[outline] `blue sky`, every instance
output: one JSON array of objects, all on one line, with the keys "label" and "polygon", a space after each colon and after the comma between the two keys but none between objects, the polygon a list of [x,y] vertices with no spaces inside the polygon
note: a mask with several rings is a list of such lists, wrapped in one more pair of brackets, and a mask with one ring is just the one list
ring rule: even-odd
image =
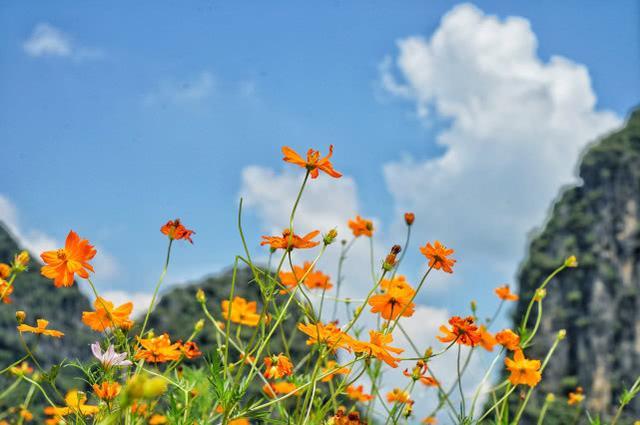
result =
[{"label": "blue sky", "polygon": [[[418,100],[421,88],[411,82],[411,71],[403,67],[381,70],[386,57],[393,63],[401,55],[396,42],[416,35],[428,40],[457,2],[377,2],[277,3],[196,1],[188,3],[128,2],[40,2],[4,2],[0,10],[0,134],[3,148],[4,183],[1,194],[13,210],[21,233],[61,241],[71,227],[109,253],[111,273],[95,276],[101,289],[149,291],[155,282],[166,244],[157,229],[167,219],[177,216],[197,231],[194,246],[177,247],[172,280],[190,279],[228,266],[240,246],[234,224],[239,193],[252,192],[242,177],[245,166],[256,165],[282,173],[279,148],[284,143],[300,150],[335,144],[335,166],[357,184],[357,211],[378,220],[382,235],[381,246],[392,242],[402,206],[425,207],[406,193],[396,194],[392,188],[401,186],[382,170],[387,164],[408,161],[415,165],[443,155],[449,147],[436,141],[460,116],[442,111],[437,103],[451,94],[429,94],[424,102]],[[535,56],[544,64],[557,54],[586,67],[596,99],[592,112],[606,111],[620,119],[638,102],[640,66],[637,2],[490,1],[476,4],[483,17],[495,15],[500,22],[510,15],[525,18],[538,42]],[[469,263],[481,271],[462,271],[461,279],[473,277],[473,286],[483,289],[469,295],[480,297],[500,279],[511,279],[516,268],[513,260],[492,270],[483,256],[469,253]],[[263,205],[248,210],[247,227],[256,252],[259,233],[276,226],[265,217]],[[58,37],[67,47],[26,47],[37,35],[38,25],[47,37]],[[453,296],[431,302],[455,309],[467,304],[469,299]],[[406,90],[402,92],[382,83],[382,75],[393,76]],[[409,256],[410,275],[419,275],[419,255]],[[439,232],[417,227],[420,244]],[[539,215],[517,228],[527,230],[540,223]],[[433,112],[422,118],[415,110],[424,105]],[[474,214],[477,200],[469,198],[467,214]],[[615,125],[611,119],[592,128],[608,129]],[[514,257],[520,259],[525,249],[520,239]],[[551,199],[547,194],[535,199],[546,206]],[[575,163],[575,151],[562,160]],[[431,208],[437,208],[441,199],[431,199]],[[552,182],[564,183],[568,179],[562,175]],[[575,145],[580,149],[588,140],[582,138]],[[533,165],[512,163],[516,169]]]}]

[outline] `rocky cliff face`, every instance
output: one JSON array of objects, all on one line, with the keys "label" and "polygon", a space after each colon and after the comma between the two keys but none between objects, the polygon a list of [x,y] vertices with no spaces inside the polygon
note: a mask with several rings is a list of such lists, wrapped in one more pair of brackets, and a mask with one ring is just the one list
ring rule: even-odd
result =
[{"label": "rocky cliff face", "polygon": [[[577,386],[582,386],[587,394],[586,408],[605,417],[613,412],[624,387],[628,388],[640,372],[640,108],[631,115],[625,128],[593,145],[584,155],[578,172],[584,184],[565,190],[553,207],[549,220],[542,231],[531,241],[528,258],[524,262],[519,273],[521,299],[513,316],[520,319],[538,284],[567,256],[574,254],[579,258],[579,268],[566,271],[552,281],[544,305],[544,317],[536,343],[527,353],[533,358],[544,358],[558,330],[567,329],[567,339],[562,343],[545,371],[543,383],[537,393],[553,392],[557,395],[565,395]],[[630,417],[640,417],[640,400],[636,398],[627,411]]]}]

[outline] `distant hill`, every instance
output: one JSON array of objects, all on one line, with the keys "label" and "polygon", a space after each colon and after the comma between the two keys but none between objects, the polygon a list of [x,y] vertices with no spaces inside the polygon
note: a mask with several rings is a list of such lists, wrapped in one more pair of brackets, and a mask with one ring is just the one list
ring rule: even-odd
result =
[{"label": "distant hill", "polygon": [[[603,139],[591,147],[583,156],[579,171],[583,184],[567,189],[555,204],[545,228],[531,241],[528,256],[521,266],[519,280],[521,299],[514,313],[516,324],[522,316],[537,286],[566,256],[576,254],[580,263],[578,268],[562,273],[551,282],[544,304],[544,317],[535,345],[527,352],[530,357],[543,359],[559,329],[567,329],[567,338],[559,347],[545,371],[542,383],[536,392],[539,396],[551,392],[563,396],[578,386],[582,386],[587,396],[586,407],[593,413],[609,416],[616,407],[623,388],[628,387],[640,373],[640,108],[632,113],[624,129]],[[640,399],[636,398],[627,410],[628,418],[640,418]],[[571,423],[558,412],[555,418],[551,415],[546,423]],[[531,404],[530,417],[537,417],[541,396]]]}]

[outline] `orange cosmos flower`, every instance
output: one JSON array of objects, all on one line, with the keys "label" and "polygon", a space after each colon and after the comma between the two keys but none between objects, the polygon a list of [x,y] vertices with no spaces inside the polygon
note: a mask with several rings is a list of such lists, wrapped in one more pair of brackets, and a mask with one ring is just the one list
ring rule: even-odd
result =
[{"label": "orange cosmos flower", "polygon": [[412,370],[410,374],[408,368],[403,371],[404,376],[412,378],[415,381],[419,381],[426,386],[439,386],[438,382],[432,377],[426,375],[428,369],[427,365],[424,361],[420,360],[416,362],[416,366]]},{"label": "orange cosmos flower", "polygon": [[414,312],[415,305],[412,301],[415,291],[412,289],[400,289],[396,287],[393,287],[385,293],[375,295],[370,297],[368,303],[371,307],[371,313],[380,313],[383,318],[387,320],[395,320],[402,314],[403,317],[411,317]]},{"label": "orange cosmos flower", "polygon": [[93,390],[97,397],[105,401],[114,399],[118,395],[120,391],[121,387],[119,383],[115,382],[104,381],[100,385],[96,384],[93,384]]},{"label": "orange cosmos flower", "polygon": [[302,237],[295,234],[291,235],[290,229],[284,229],[281,236],[262,236],[263,240],[260,245],[269,245],[273,249],[285,249],[289,251],[293,249],[305,249],[312,248],[319,245],[320,241],[313,241],[312,239],[316,237],[321,232],[317,230],[309,233]]},{"label": "orange cosmos flower", "polygon": [[47,320],[41,319],[37,319],[37,327],[32,326],[24,324],[17,326],[18,331],[22,332],[26,332],[45,335],[55,337],[60,337],[65,336],[63,332],[55,330],[46,329],[49,323]]},{"label": "orange cosmos flower", "polygon": [[265,371],[264,376],[268,379],[278,379],[287,376],[291,375],[293,372],[293,366],[291,362],[287,357],[280,353],[279,355],[275,355],[268,357],[264,357]]},{"label": "orange cosmos flower", "polygon": [[168,335],[164,334],[157,337],[143,339],[138,337],[137,339],[141,346],[136,353],[134,357],[137,361],[141,359],[147,362],[158,363],[179,360],[181,355],[180,344],[176,343],[172,344]]},{"label": "orange cosmos flower", "polygon": [[[279,277],[282,285],[289,289],[295,288],[299,282],[302,278],[312,267],[312,263],[307,261],[306,261],[303,266],[294,266],[292,271],[288,272],[284,271],[279,271]],[[287,293],[287,290],[283,290],[279,293]]]},{"label": "orange cosmos flower", "polygon": [[509,380],[512,385],[524,384],[532,387],[536,386],[541,379],[541,375],[540,368],[542,363],[538,360],[530,360],[525,358],[522,350],[516,350],[513,359],[505,358],[505,364],[510,373]]},{"label": "orange cosmos flower", "polygon": [[11,268],[8,264],[4,263],[0,263],[0,279],[5,279],[10,276],[11,272]]},{"label": "orange cosmos flower", "polygon": [[380,287],[383,292],[389,291],[390,289],[395,288],[403,290],[409,290],[414,291],[413,287],[406,281],[406,277],[403,275],[397,275],[390,279],[382,279],[380,283]]},{"label": "orange cosmos flower", "polygon": [[391,402],[406,403],[410,401],[410,393],[399,388],[394,388],[391,392],[387,393],[386,397],[388,402],[393,403]]},{"label": "orange cosmos flower", "polygon": [[310,289],[316,289],[329,290],[334,286],[330,281],[330,276],[325,274],[320,271],[316,270],[311,272],[307,277],[304,282],[305,286]]},{"label": "orange cosmos flower", "polygon": [[481,341],[481,336],[477,326],[474,323],[473,317],[469,316],[465,319],[455,316],[449,319],[450,329],[443,325],[438,329],[445,334],[437,337],[441,342],[446,343],[454,341],[458,344],[473,346],[477,345]]},{"label": "orange cosmos flower", "polygon": [[365,394],[363,389],[363,385],[355,386],[356,385],[351,385],[346,388],[345,392],[350,399],[360,402],[367,402],[373,399],[373,395]]},{"label": "orange cosmos flower", "polygon": [[320,344],[326,344],[333,352],[338,348],[342,348],[350,351],[355,342],[351,337],[340,330],[335,324],[331,323],[325,325],[320,322],[313,324],[298,323],[298,330],[309,336],[309,338],[306,343],[307,345]]},{"label": "orange cosmos flower", "polygon": [[6,304],[10,304],[12,301],[10,297],[14,290],[13,285],[11,285],[6,281],[4,279],[0,278],[0,301],[1,301]]},{"label": "orange cosmos flower", "polygon": [[66,239],[65,247],[57,250],[42,252],[41,257],[45,265],[41,269],[41,274],[46,277],[54,280],[54,286],[59,287],[63,286],[67,287],[73,284],[75,274],[85,279],[89,278],[89,273],[94,271],[93,267],[87,261],[93,259],[97,251],[86,239],[81,239],[74,231],[70,231]]},{"label": "orange cosmos flower", "polygon": [[422,424],[429,425],[435,425],[437,424],[437,420],[434,416],[430,416],[425,418],[421,421]]},{"label": "orange cosmos flower", "polygon": [[133,304],[128,302],[115,308],[113,303],[99,296],[93,303],[95,312],[82,312],[82,322],[95,331],[102,332],[106,329],[112,327],[124,329],[130,329],[133,323],[129,318],[133,308]]},{"label": "orange cosmos flower", "polygon": [[503,286],[495,288],[494,292],[495,292],[498,297],[503,300],[510,301],[516,301],[520,298],[519,297],[518,295],[511,292],[508,284],[503,285]]},{"label": "orange cosmos flower", "polygon": [[75,390],[71,390],[66,394],[65,399],[66,407],[57,407],[49,406],[44,409],[44,413],[51,416],[60,417],[68,415],[72,415],[89,416],[99,412],[99,407],[97,406],[86,404],[87,398],[85,394]]},{"label": "orange cosmos flower", "polygon": [[493,347],[495,346],[497,342],[495,337],[489,332],[487,330],[485,326],[481,325],[479,328],[480,339],[479,343],[485,350],[489,351],[493,351]]},{"label": "orange cosmos flower", "polygon": [[262,389],[265,394],[271,398],[275,398],[279,394],[287,394],[293,392],[297,389],[297,386],[293,383],[283,381],[275,383],[271,383],[269,386],[265,384]]},{"label": "orange cosmos flower", "polygon": [[188,359],[193,359],[201,356],[202,352],[199,349],[198,345],[193,341],[187,341],[186,343],[182,343],[182,341],[178,341],[179,346],[180,350],[184,356]]},{"label": "orange cosmos flower", "polygon": [[495,334],[497,343],[503,346],[508,350],[513,351],[519,350],[520,337],[510,329],[505,329]]},{"label": "orange cosmos flower", "polygon": [[191,236],[196,233],[192,230],[186,229],[179,219],[169,220],[165,225],[161,227],[161,232],[166,235],[172,240],[179,240],[181,239],[186,240],[193,244]]},{"label": "orange cosmos flower", "polygon": [[369,342],[358,341],[353,348],[355,352],[366,353],[386,363],[393,368],[397,368],[399,359],[395,357],[390,353],[401,354],[404,350],[399,348],[393,347],[387,344],[393,342],[393,338],[391,334],[385,334],[372,330],[369,332],[370,338]]},{"label": "orange cosmos flower", "polygon": [[429,266],[437,270],[442,270],[448,273],[453,273],[452,268],[457,260],[448,258],[448,256],[456,252],[452,249],[448,249],[438,241],[436,240],[432,246],[431,243],[427,243],[424,247],[420,247],[421,252],[429,261]]},{"label": "orange cosmos flower", "polygon": [[229,421],[228,424],[229,425],[250,425],[250,423],[247,419],[243,418],[237,418],[239,419],[234,419]]},{"label": "orange cosmos flower", "polygon": [[372,237],[374,229],[373,222],[370,220],[364,219],[358,214],[354,220],[349,220],[348,223],[349,228],[351,229],[355,237],[363,236]]},{"label": "orange cosmos flower", "polygon": [[339,374],[344,375],[348,375],[351,371],[351,369],[347,367],[337,367],[339,366],[337,362],[333,360],[328,360],[326,365],[321,371],[321,375],[329,374],[323,377],[321,381],[323,382],[327,382],[331,381],[334,376]]},{"label": "orange cosmos flower", "polygon": [[[232,322],[252,327],[257,326],[260,316],[257,312],[257,304],[255,301],[249,302],[244,298],[236,296],[232,301],[231,306],[228,300],[222,300],[222,315],[224,319],[228,319]],[[231,312],[230,319],[229,318],[229,311]]]},{"label": "orange cosmos flower", "polygon": [[574,405],[579,404],[584,400],[585,396],[583,390],[583,388],[579,386],[575,390],[575,392],[569,392],[568,397],[568,401],[566,402],[570,405]]},{"label": "orange cosmos flower", "polygon": [[296,152],[292,149],[286,146],[282,147],[282,151],[284,155],[283,161],[297,165],[308,170],[312,179],[317,178],[320,170],[331,176],[331,177],[338,178],[342,176],[342,174],[333,169],[330,159],[333,153],[333,145],[330,145],[329,149],[329,153],[325,158],[320,158],[320,153],[310,148],[307,153],[307,157],[306,161]]}]

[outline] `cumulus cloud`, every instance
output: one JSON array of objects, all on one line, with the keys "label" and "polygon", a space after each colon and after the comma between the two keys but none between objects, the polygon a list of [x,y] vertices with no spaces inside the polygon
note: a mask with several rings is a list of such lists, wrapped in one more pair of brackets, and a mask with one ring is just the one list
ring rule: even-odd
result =
[{"label": "cumulus cloud", "polygon": [[145,96],[143,100],[146,105],[154,105],[160,103],[167,103],[182,104],[202,100],[209,97],[214,93],[216,85],[216,79],[213,73],[207,71],[203,71],[196,75],[182,80],[168,79],[162,81],[149,93]]},{"label": "cumulus cloud", "polygon": [[381,65],[381,84],[391,95],[413,103],[421,120],[444,119],[449,123],[448,128],[438,134],[435,141],[444,149],[441,155],[429,158],[417,158],[408,155],[384,166],[385,180],[399,211],[412,210],[417,213],[416,232],[443,239],[456,248],[467,261],[488,262],[510,277],[523,254],[527,232],[543,221],[548,207],[561,186],[575,182],[573,167],[584,148],[598,136],[617,127],[621,120],[610,112],[596,110],[596,99],[586,67],[556,55],[546,62],[537,55],[537,39],[526,19],[518,17],[499,18],[485,14],[473,5],[465,4],[456,7],[446,14],[431,37],[412,36],[399,40],[396,58],[386,58]]},{"label": "cumulus cloud", "polygon": [[[35,261],[40,261],[39,254],[44,251],[56,249],[64,245],[63,241],[58,241],[53,237],[39,230],[31,228],[25,228],[20,221],[19,216],[19,212],[15,205],[7,197],[0,194],[0,222],[4,224],[9,231],[16,239],[21,247],[29,251]],[[118,275],[119,267],[117,260],[110,254],[97,246],[98,254],[92,262],[97,273],[99,273],[101,279],[107,280],[112,279]]]},{"label": "cumulus cloud", "polygon": [[26,54],[34,58],[45,57],[49,57],[72,58],[78,60],[99,59],[103,57],[103,53],[100,49],[86,47],[78,45],[70,36],[61,30],[47,23],[40,23],[35,26],[30,36],[23,44],[23,48]]}]

